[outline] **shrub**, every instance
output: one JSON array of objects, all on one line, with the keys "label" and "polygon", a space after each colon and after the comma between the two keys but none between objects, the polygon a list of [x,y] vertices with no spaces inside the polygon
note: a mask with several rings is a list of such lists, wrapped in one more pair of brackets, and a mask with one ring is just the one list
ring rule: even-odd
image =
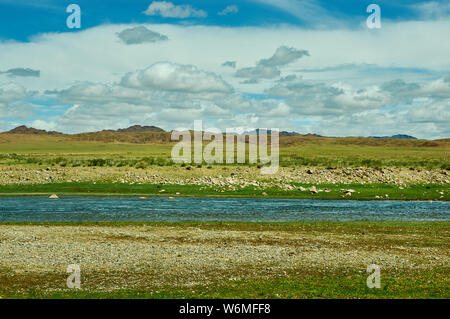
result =
[{"label": "shrub", "polygon": [[147,163],[145,161],[141,161],[137,163],[136,163],[135,167],[139,169],[145,169],[147,167]]},{"label": "shrub", "polygon": [[104,166],[106,164],[106,160],[102,159],[93,159],[88,161],[88,166]]}]

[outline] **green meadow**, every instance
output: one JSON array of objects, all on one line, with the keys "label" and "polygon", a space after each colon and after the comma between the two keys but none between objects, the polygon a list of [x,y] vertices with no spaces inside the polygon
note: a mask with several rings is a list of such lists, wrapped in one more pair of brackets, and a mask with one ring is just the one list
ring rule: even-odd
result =
[{"label": "green meadow", "polygon": [[[358,167],[418,167],[450,169],[450,140],[429,141],[413,140],[400,141],[394,140],[379,140],[364,138],[281,137],[280,142],[280,166]],[[96,161],[100,166],[134,165],[142,161],[157,165],[174,165],[170,159],[172,146],[176,143],[166,141],[166,134],[164,141],[147,143],[118,142],[119,138],[106,141],[82,135],[83,139],[68,136],[29,136],[6,134],[0,134],[0,165],[25,164],[57,165],[63,163],[63,165],[92,165]],[[134,139],[130,137],[124,141]]]},{"label": "green meadow", "polygon": [[[292,191],[284,190],[275,187],[271,188],[257,189],[250,187],[240,188],[236,190],[223,189],[223,192],[218,192],[216,187],[209,187],[197,185],[167,185],[151,184],[133,185],[117,183],[51,183],[47,184],[11,185],[0,185],[0,196],[16,196],[21,195],[48,196],[54,193],[67,196],[168,196],[176,197],[180,196],[189,197],[193,196],[216,197],[271,198],[337,200],[343,199],[366,200],[450,200],[450,188],[449,184],[441,185],[411,185],[401,189],[393,185],[381,184],[370,184],[366,185],[356,184],[321,184],[320,187],[328,188],[329,192],[320,192],[316,194],[305,191],[296,190]],[[342,189],[351,189],[356,190],[350,198],[343,195]],[[311,186],[304,184],[292,184],[297,188]]]}]

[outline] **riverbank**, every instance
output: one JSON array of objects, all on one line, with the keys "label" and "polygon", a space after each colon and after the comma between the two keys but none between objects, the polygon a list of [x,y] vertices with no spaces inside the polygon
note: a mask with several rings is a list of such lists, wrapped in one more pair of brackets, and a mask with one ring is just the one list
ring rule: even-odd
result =
[{"label": "riverbank", "polygon": [[41,167],[20,165],[0,166],[0,196],[29,195],[40,195],[47,196],[53,194],[72,196],[87,196],[91,195],[110,196],[154,196],[241,197],[256,198],[260,197],[310,199],[413,200],[450,200],[450,174],[446,169],[390,168],[380,169],[363,167],[355,168],[281,167],[276,175],[261,175],[258,167],[238,166],[185,167],[177,166],[152,166],[144,168],[126,167]]},{"label": "riverbank", "polygon": [[[300,223],[117,223],[77,224],[0,224],[0,297],[5,298],[106,298],[190,298],[423,298],[450,298],[450,292],[450,224],[446,222],[304,222]],[[66,269],[68,264],[78,264],[81,269],[81,290],[75,291],[66,288]],[[366,285],[366,267],[373,262],[381,267],[381,289],[368,289]]]},{"label": "riverbank", "polygon": [[217,165],[211,166],[162,166],[154,165],[143,168],[94,166],[90,167],[67,167],[55,166],[45,167],[33,165],[0,165],[0,185],[20,184],[24,185],[58,183],[111,183],[137,185],[142,184],[181,185],[196,185],[233,190],[242,187],[248,187],[252,186],[258,189],[267,188],[276,188],[291,190],[290,185],[294,183],[301,184],[385,184],[401,186],[419,184],[450,184],[450,172],[445,169],[432,168],[396,167],[379,168],[361,167],[309,167],[305,166],[289,167],[280,167],[277,173],[272,175],[262,175],[260,169],[255,166],[237,165],[221,166]]},{"label": "riverbank", "polygon": [[0,196],[47,196],[54,194],[61,196],[134,196],[145,197],[150,196],[181,197],[256,198],[303,199],[344,200],[429,200],[450,201],[450,184],[393,185],[389,184],[305,184],[295,183],[285,184],[285,189],[277,187],[259,188],[255,186],[237,187],[231,189],[227,187],[218,187],[202,185],[155,184],[115,183],[72,183],[18,184],[0,185]]}]

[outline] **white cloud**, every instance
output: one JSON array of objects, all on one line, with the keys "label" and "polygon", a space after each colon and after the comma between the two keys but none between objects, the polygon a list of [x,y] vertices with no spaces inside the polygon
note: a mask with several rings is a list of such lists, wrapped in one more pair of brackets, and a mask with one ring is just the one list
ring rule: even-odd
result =
[{"label": "white cloud", "polygon": [[282,46],[276,50],[273,56],[267,59],[263,59],[258,62],[259,65],[268,66],[270,67],[283,66],[293,62],[305,56],[309,56],[309,52],[306,50],[298,50],[292,47]]},{"label": "white cloud", "polygon": [[299,79],[296,74],[292,74],[288,75],[284,77],[281,77],[278,81],[277,79],[277,83],[290,82],[294,81],[298,79]]},{"label": "white cloud", "polygon": [[222,66],[227,67],[236,68],[236,61],[227,61],[223,63],[222,62]]},{"label": "white cloud", "polygon": [[235,14],[239,12],[239,10],[237,6],[235,5],[229,5],[225,8],[219,12],[218,11],[218,15],[222,16],[230,14]]},{"label": "white cloud", "polygon": [[440,78],[440,79],[433,81],[425,83],[424,83],[418,91],[417,94],[422,96],[426,96],[434,98],[450,99],[450,81],[446,80],[446,78]]},{"label": "white cloud", "polygon": [[10,103],[19,100],[24,99],[32,95],[32,92],[29,91],[22,86],[15,83],[6,83],[4,84],[0,84],[0,103]]},{"label": "white cloud", "polygon": [[170,91],[197,92],[230,92],[232,89],[222,78],[213,73],[203,71],[192,65],[183,65],[167,62],[158,62],[143,70],[129,73],[122,78],[121,84],[126,87],[148,90],[154,89]]},{"label": "white cloud", "polygon": [[258,65],[254,67],[243,68],[238,70],[237,69],[235,76],[241,78],[263,79],[272,79],[276,77],[280,76],[281,73],[279,69],[275,67],[271,66],[266,66]]},{"label": "white cloud", "polygon": [[160,16],[168,18],[202,18],[207,17],[207,13],[203,10],[198,10],[194,8],[190,5],[175,5],[171,2],[163,1],[153,1],[146,10],[144,14],[151,16]]},{"label": "white cloud", "polygon": [[[439,40],[447,37],[450,21],[433,22],[413,22],[393,24],[385,22],[382,30],[375,35],[367,30],[349,31],[316,31],[286,26],[279,27],[229,28],[205,26],[144,25],[149,29],[168,36],[171,41],[165,41],[157,46],[137,45],[124,45],[117,40],[117,33],[137,25],[106,25],[74,33],[46,34],[32,38],[30,43],[0,43],[0,70],[6,70],[18,65],[25,65],[30,68],[42,70],[39,81],[31,77],[16,77],[14,81],[32,90],[61,89],[79,81],[83,82],[87,80],[94,82],[111,83],[130,70],[140,69],[158,61],[171,61],[182,64],[191,64],[220,75],[238,90],[240,79],[233,79],[233,74],[220,66],[225,61],[236,61],[241,66],[251,66],[264,57],[271,57],[278,48],[284,45],[308,50],[312,56],[298,60],[294,65],[284,66],[283,72],[292,73],[297,69],[329,67],[346,64],[373,64],[385,69],[382,73],[375,70],[364,70],[359,74],[350,74],[349,80],[357,84],[363,82],[395,79],[395,71],[387,72],[388,67],[422,69],[431,72],[442,72],[450,70],[450,42]],[[252,93],[259,93],[265,88],[265,84],[252,86]],[[323,79],[323,75],[310,73],[303,76],[310,79]],[[342,79],[350,73],[334,75]],[[405,40],[399,46],[399,38]],[[90,43],[87,51],[85,43]]]},{"label": "white cloud", "polygon": [[420,138],[444,138],[450,136],[449,115],[449,106],[448,101],[437,104],[417,103],[405,108],[395,109],[388,111],[378,109],[352,113],[335,117],[330,117],[320,120],[317,124],[309,126],[307,129],[321,134],[335,136],[381,136],[399,134],[399,133],[411,135]]},{"label": "white cloud", "polygon": [[40,72],[39,70],[35,70],[28,68],[13,68],[3,72],[0,71],[0,75],[2,73],[7,75],[10,77],[40,77]]},{"label": "white cloud", "polygon": [[168,40],[168,37],[157,32],[148,29],[144,26],[140,26],[136,27],[130,28],[124,30],[117,34],[120,39],[126,44],[130,45],[130,44],[153,43]]},{"label": "white cloud", "polygon": [[0,103],[0,118],[16,118],[25,119],[31,117],[33,114],[33,110],[34,106],[32,104],[26,103],[19,102],[15,103],[9,104]]},{"label": "white cloud", "polygon": [[30,126],[37,129],[40,129],[48,131],[54,131],[57,126],[57,124],[56,123],[52,121],[39,120],[35,120],[31,122],[30,121],[29,126]]},{"label": "white cloud", "polygon": [[442,1],[441,2],[435,1],[429,1],[425,2],[419,3],[410,6],[417,13],[420,18],[428,20],[429,19],[438,19],[444,17],[448,17],[450,14],[450,3]]},{"label": "white cloud", "polygon": [[446,130],[450,132],[450,126],[448,125],[450,120],[450,100],[449,99],[436,102],[432,100],[427,100],[419,107],[412,108],[407,111],[405,117],[409,122],[414,123],[433,123],[439,125],[446,126]]},{"label": "white cloud", "polygon": [[[318,132],[323,134],[378,135],[384,123],[400,130],[421,137],[446,137],[450,123],[443,111],[448,105],[448,79],[444,76],[450,74],[450,42],[442,41],[448,34],[450,20],[441,19],[437,21],[404,22],[398,23],[385,22],[382,29],[375,33],[367,30],[309,30],[288,26],[226,28],[217,26],[146,24],[146,28],[168,36],[171,40],[152,45],[124,45],[117,37],[117,33],[141,25],[105,25],[73,33],[46,34],[34,37],[27,43],[0,42],[0,71],[20,66],[42,71],[40,78],[32,77],[14,77],[15,86],[0,92],[1,118],[13,114],[23,116],[41,100],[58,103],[58,110],[70,108],[71,112],[48,119],[52,107],[43,102],[39,109],[46,110],[45,118],[40,111],[28,121],[38,120],[55,123],[58,131],[82,131],[138,124],[157,125],[169,129],[175,128],[169,119],[169,109],[183,126],[190,126],[192,117],[198,116],[210,120],[219,119],[228,126],[247,126],[254,122],[255,126],[278,127],[288,130]],[[235,61],[240,66],[254,66],[265,58],[278,66],[246,71],[250,77],[236,78],[234,69],[221,67],[224,61]],[[306,49],[311,55],[284,65],[285,60],[274,54],[281,46]],[[417,120],[421,109],[442,113],[439,121],[424,116],[427,121],[414,126],[412,121],[414,113]],[[131,71],[134,84],[127,87],[120,85],[123,76]],[[152,69],[147,74],[145,68],[156,65],[166,60],[164,70]],[[11,81],[7,75],[0,75],[0,90]],[[304,72],[327,67],[330,72]],[[266,77],[259,82],[250,71]],[[254,85],[240,83],[244,80],[252,80]],[[346,69],[337,68],[343,65],[356,66]],[[412,120],[401,119],[408,114]],[[405,112],[402,108],[410,108],[411,113]],[[297,123],[308,120],[312,124]]]},{"label": "white cloud", "polygon": [[299,59],[304,56],[309,56],[308,51],[304,50],[298,50],[294,48],[285,46],[280,46],[273,55],[269,58],[258,61],[255,67],[249,67],[240,69],[236,71],[235,76],[241,78],[250,78],[250,81],[243,81],[247,84],[254,83],[256,79],[272,79],[276,77],[280,76],[281,73],[278,67],[284,66],[293,62]]},{"label": "white cloud", "polygon": [[414,99],[419,98],[445,99],[450,99],[450,82],[446,81],[446,78],[440,78],[433,81],[429,81],[422,83],[406,82],[400,79],[393,80],[386,83],[382,84],[382,89],[390,93],[393,101],[408,103],[412,103]]}]

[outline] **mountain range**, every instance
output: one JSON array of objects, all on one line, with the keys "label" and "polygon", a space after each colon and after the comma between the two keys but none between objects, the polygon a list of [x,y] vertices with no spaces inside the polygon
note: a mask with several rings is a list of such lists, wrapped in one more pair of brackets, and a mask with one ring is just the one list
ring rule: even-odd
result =
[{"label": "mountain range", "polygon": [[[127,133],[154,132],[160,133],[167,132],[163,129],[155,126],[148,126],[134,125],[127,128],[117,129],[118,130],[106,129],[99,132],[123,133]],[[18,134],[50,135],[63,135],[64,133],[53,131],[48,131],[40,129],[36,129],[32,127],[28,127],[24,125],[22,125],[3,133]],[[380,139],[401,139],[414,140],[418,138],[409,135],[401,134],[396,135],[388,136],[369,136],[369,138]],[[306,134],[302,134],[295,132],[281,131],[279,135],[290,136],[295,136],[299,135],[317,137],[323,137],[320,135],[310,133]],[[245,134],[257,134],[260,129],[255,130],[250,132],[245,132]],[[267,133],[269,134],[272,132],[268,129]]]}]

